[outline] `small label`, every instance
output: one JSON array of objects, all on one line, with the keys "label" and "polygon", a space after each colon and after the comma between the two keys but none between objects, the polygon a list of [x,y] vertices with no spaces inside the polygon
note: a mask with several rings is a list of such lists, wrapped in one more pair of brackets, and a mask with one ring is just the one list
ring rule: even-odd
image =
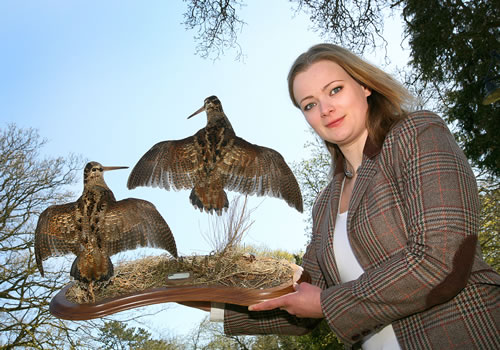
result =
[{"label": "small label", "polygon": [[171,280],[175,280],[186,279],[190,277],[190,273],[188,272],[183,272],[179,273],[175,273],[167,276],[167,279]]}]

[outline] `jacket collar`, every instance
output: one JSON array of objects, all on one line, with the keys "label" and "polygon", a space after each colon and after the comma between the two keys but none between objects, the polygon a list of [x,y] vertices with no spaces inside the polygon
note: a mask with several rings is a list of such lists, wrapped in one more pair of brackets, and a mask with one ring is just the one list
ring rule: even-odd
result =
[{"label": "jacket collar", "polygon": [[[364,156],[371,159],[380,153],[381,149],[371,138],[368,134],[364,147],[363,152]],[[340,173],[344,173],[345,169],[344,168],[344,157],[342,154],[341,156],[336,158],[335,161],[335,165],[334,176],[338,175]]]}]

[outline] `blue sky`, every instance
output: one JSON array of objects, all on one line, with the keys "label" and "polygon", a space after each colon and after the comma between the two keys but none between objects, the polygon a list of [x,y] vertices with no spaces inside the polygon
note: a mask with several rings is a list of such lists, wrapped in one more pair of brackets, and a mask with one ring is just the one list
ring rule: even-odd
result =
[{"label": "blue sky", "polygon": [[[246,24],[239,36],[239,42],[245,55],[244,61],[235,61],[235,51],[230,50],[217,61],[207,60],[195,55],[194,31],[186,31],[182,23],[186,4],[181,1],[52,1],[0,2],[0,128],[13,121],[20,127],[35,127],[48,142],[42,153],[51,157],[66,156],[71,153],[108,165],[120,165],[132,167],[151,146],[160,141],[185,138],[206,125],[205,113],[187,120],[187,116],[202,106],[205,97],[215,94],[219,97],[237,135],[252,143],[273,148],[282,154],[289,164],[308,157],[303,145],[312,138],[302,114],[289,102],[286,79],[289,67],[298,55],[314,44],[324,40],[311,30],[307,15],[295,15],[289,1],[251,1],[238,12]],[[208,254],[211,249],[200,233],[208,230],[208,215],[195,210],[189,202],[189,191],[176,192],[149,188],[125,189],[130,169],[106,173],[105,179],[118,200],[130,197],[145,199],[154,203],[171,228],[181,255]],[[272,198],[250,197],[249,207],[257,207],[252,217],[255,221],[245,243],[297,252],[305,248],[306,241],[304,220],[309,213],[300,214],[281,200]],[[179,306],[173,306],[159,316],[152,317],[160,333],[182,334],[197,324],[204,313]],[[399,44],[400,34],[394,29],[393,57],[404,57]],[[382,65],[384,52],[380,51],[371,57],[372,62]],[[83,186],[80,182],[74,189],[79,194]],[[178,318],[179,310],[186,316]]]}]

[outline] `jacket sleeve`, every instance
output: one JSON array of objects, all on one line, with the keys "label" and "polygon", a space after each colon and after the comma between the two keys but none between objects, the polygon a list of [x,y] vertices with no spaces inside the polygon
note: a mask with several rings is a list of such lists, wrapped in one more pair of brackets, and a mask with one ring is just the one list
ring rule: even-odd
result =
[{"label": "jacket sleeve", "polygon": [[[315,319],[299,318],[281,310],[275,310],[255,312],[248,311],[247,307],[226,304],[225,308],[224,327],[225,334],[232,335],[276,334],[289,335],[301,335],[306,334],[313,330],[322,319]],[[318,286],[323,289],[327,287],[317,262],[316,255],[316,246],[320,240],[319,235],[313,235],[312,240],[308,246],[303,257],[303,268],[311,275],[311,283]],[[313,211],[317,209],[315,204]]]},{"label": "jacket sleeve", "polygon": [[[423,113],[419,116],[407,118],[394,136],[394,165],[400,194],[397,200],[404,226],[406,241],[399,252],[363,274],[356,280],[325,289],[321,296],[322,307],[330,327],[344,343],[350,344],[394,321],[445,302],[457,295],[466,286],[475,256],[480,207],[475,178],[465,156],[459,148],[444,122],[436,115]],[[376,211],[384,210],[385,203],[378,203]]]}]

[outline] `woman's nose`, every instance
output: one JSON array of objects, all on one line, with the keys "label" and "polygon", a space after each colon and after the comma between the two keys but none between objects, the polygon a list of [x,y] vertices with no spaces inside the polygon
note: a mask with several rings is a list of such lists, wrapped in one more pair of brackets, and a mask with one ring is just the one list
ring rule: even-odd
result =
[{"label": "woman's nose", "polygon": [[331,112],[335,110],[334,106],[333,105],[330,101],[320,101],[319,105],[321,114],[321,117],[325,117],[329,115]]}]

